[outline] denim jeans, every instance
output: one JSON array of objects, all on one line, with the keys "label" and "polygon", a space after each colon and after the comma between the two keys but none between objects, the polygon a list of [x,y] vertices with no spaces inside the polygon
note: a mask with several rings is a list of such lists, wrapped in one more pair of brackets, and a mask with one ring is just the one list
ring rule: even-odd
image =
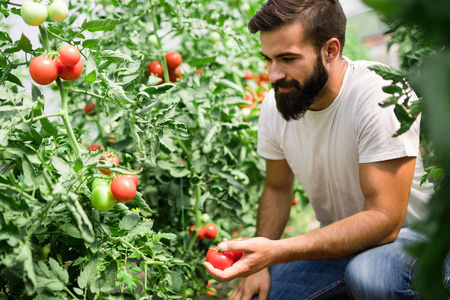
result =
[{"label": "denim jeans", "polygon": [[[270,300],[277,299],[284,300],[293,299],[297,300],[308,299],[360,299],[369,300],[384,299],[388,300],[397,299],[422,299],[417,293],[412,290],[411,284],[414,272],[415,258],[407,254],[403,248],[404,244],[422,239],[418,233],[408,228],[402,228],[395,242],[370,249],[354,256],[337,259],[308,261],[298,261],[270,266],[271,284],[269,295]],[[450,280],[450,254],[446,261],[444,271],[447,286]],[[253,299],[257,299],[256,295]]]}]

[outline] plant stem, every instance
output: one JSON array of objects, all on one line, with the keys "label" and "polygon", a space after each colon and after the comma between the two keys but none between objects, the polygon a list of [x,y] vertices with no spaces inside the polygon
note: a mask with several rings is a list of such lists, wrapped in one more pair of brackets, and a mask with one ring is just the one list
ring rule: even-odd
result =
[{"label": "plant stem", "polygon": [[[156,16],[154,1],[150,0],[150,2],[152,13],[152,18],[154,33],[157,39],[158,49],[162,49],[162,44],[157,32],[158,30],[158,24]],[[167,66],[167,62],[164,54],[161,51],[161,56],[163,71],[164,79],[166,83],[170,83],[170,79],[168,70]]]},{"label": "plant stem", "polygon": [[54,117],[63,117],[63,114],[61,113],[54,113],[56,114],[43,115],[36,117],[33,118],[28,121],[29,122],[31,123],[32,122],[40,120],[45,118]]},{"label": "plant stem", "polygon": [[61,98],[61,102],[62,108],[60,112],[62,114],[62,118],[66,129],[70,144],[77,157],[79,156],[81,151],[80,149],[77,141],[72,127],[69,119],[68,108],[67,93],[64,88],[64,87],[60,78],[58,77],[56,80],[58,88],[60,92]]},{"label": "plant stem", "polygon": [[20,7],[23,5],[14,3],[7,1],[0,1],[0,3],[8,4],[11,5]]},{"label": "plant stem", "polygon": [[44,26],[44,24],[41,24],[39,27],[40,33],[42,37],[42,41],[41,41],[46,52],[50,53],[51,52],[51,48],[49,43],[48,34],[47,36],[47,31]]},{"label": "plant stem", "polygon": [[192,250],[193,245],[198,235],[198,229],[201,224],[201,213],[199,209],[198,208],[198,203],[201,197],[201,188],[200,184],[197,184],[195,188],[196,188],[196,200],[194,209],[195,213],[196,222],[195,223],[195,228],[191,237],[191,239],[188,246],[188,251],[191,252]]},{"label": "plant stem", "polygon": [[106,97],[104,96],[90,92],[82,90],[75,89],[71,89],[70,91],[76,93],[86,94],[87,95],[101,99],[103,99]]}]

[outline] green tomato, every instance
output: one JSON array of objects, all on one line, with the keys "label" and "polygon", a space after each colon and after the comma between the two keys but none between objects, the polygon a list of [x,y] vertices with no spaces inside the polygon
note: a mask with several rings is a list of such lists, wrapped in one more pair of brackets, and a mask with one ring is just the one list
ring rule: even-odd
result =
[{"label": "green tomato", "polygon": [[212,42],[216,43],[220,41],[221,39],[221,35],[217,32],[214,31],[210,33],[210,38]]},{"label": "green tomato", "polygon": [[65,20],[68,16],[69,12],[67,4],[62,0],[54,0],[53,3],[48,6],[48,14],[50,18],[56,21],[61,21]]},{"label": "green tomato", "polygon": [[110,192],[109,186],[101,185],[99,186],[98,186],[92,191],[91,196],[91,202],[93,207],[99,211],[107,211],[111,209],[116,203],[117,202],[113,197]]},{"label": "green tomato", "polygon": [[21,15],[25,23],[32,26],[38,26],[42,24],[46,19],[48,15],[47,14],[47,9],[45,5],[44,4],[35,2],[31,0],[29,0],[22,4],[21,11]]},{"label": "green tomato", "polygon": [[148,38],[148,40],[149,44],[154,46],[157,47],[158,47],[158,41],[156,36],[154,35],[150,35]]},{"label": "green tomato", "polygon": [[101,186],[109,186],[110,184],[110,180],[102,178],[95,178],[92,183],[92,187],[91,190],[94,190],[96,187]]}]

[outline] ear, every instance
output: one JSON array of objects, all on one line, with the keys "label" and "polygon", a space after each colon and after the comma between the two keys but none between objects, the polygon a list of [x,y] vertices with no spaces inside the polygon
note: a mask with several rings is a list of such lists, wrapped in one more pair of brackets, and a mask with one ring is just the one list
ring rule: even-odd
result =
[{"label": "ear", "polygon": [[336,38],[330,38],[324,45],[322,49],[323,56],[327,63],[328,63],[337,58],[340,58],[340,52],[341,46],[339,40]]}]

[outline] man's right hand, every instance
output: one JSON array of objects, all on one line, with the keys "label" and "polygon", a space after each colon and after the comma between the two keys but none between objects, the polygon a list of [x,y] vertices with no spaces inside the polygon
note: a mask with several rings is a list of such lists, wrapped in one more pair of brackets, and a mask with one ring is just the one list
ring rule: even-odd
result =
[{"label": "man's right hand", "polygon": [[254,274],[240,280],[237,286],[229,298],[229,300],[251,300],[254,295],[259,294],[258,300],[266,300],[268,296],[270,287],[270,276],[267,268],[265,268],[260,271]]}]

